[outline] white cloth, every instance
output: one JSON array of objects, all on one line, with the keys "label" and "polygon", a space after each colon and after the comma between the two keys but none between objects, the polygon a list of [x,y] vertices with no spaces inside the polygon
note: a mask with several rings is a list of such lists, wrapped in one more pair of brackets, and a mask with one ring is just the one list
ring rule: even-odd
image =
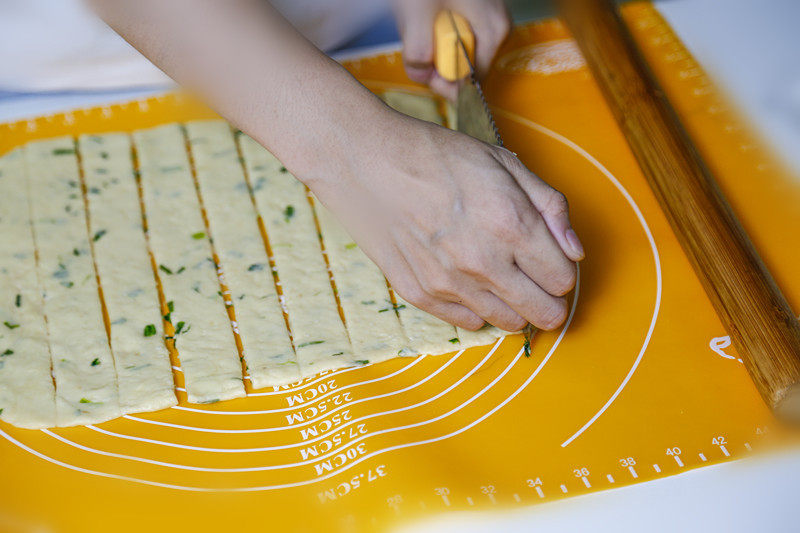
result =
[{"label": "white cloth", "polygon": [[[107,26],[80,0],[0,0],[0,90],[26,92],[39,91],[111,89],[163,85],[169,81],[166,76]],[[272,2],[301,32],[323,50],[328,50],[353,38],[386,9],[383,0],[280,0]]]}]

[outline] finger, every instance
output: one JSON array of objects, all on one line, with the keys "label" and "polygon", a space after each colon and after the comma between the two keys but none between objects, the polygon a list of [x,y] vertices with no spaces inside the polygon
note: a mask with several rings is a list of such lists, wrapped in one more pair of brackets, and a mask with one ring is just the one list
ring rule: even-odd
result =
[{"label": "finger", "polygon": [[544,220],[553,237],[567,256],[573,261],[581,261],[586,255],[582,244],[572,227],[569,216],[569,208],[565,196],[550,186],[526,168],[513,153],[502,148],[499,153],[502,164],[509,170]]},{"label": "finger", "polygon": [[424,290],[414,274],[413,270],[397,248],[393,245],[383,244],[376,254],[368,254],[379,266],[389,281],[395,293],[408,303],[431,314],[444,321],[459,327],[470,330],[476,330],[484,325],[484,320],[463,305],[432,296]]},{"label": "finger", "polygon": [[505,40],[509,33],[511,25],[510,17],[504,2],[494,0],[490,1],[480,0],[478,1],[469,1],[458,4],[461,14],[469,21],[475,36],[475,69],[479,78],[484,77],[489,71],[495,56],[499,48]]},{"label": "finger", "polygon": [[502,300],[491,292],[483,290],[467,296],[463,299],[463,303],[471,310],[487,322],[497,327],[506,331],[519,331],[527,324],[527,320],[525,319]]},{"label": "finger", "polygon": [[457,83],[448,81],[441,77],[438,73],[434,72],[431,77],[428,83],[432,91],[453,102],[456,100],[458,92],[458,87]]},{"label": "finger", "polygon": [[523,220],[525,236],[514,249],[514,260],[519,269],[543,290],[554,296],[562,296],[569,292],[575,285],[577,272],[575,263],[567,257],[547,226],[537,213],[531,212],[531,221]]},{"label": "finger", "polygon": [[403,46],[403,59],[406,72],[411,80],[427,84],[435,72],[433,63],[434,55],[434,22],[435,12],[434,3],[426,0],[409,0],[402,3],[397,18]]},{"label": "finger", "polygon": [[403,301],[436,317],[450,324],[465,329],[475,331],[484,325],[485,321],[466,306],[434,297],[424,291],[416,280],[412,276],[400,279],[393,283],[392,287],[396,295],[400,296],[402,300],[398,299],[398,304],[403,305]]},{"label": "finger", "polygon": [[546,330],[553,330],[563,323],[567,316],[567,304],[564,298],[550,295],[535,283],[521,270],[517,269],[505,275],[506,282],[493,288],[492,292],[512,309],[526,320],[538,328]]}]

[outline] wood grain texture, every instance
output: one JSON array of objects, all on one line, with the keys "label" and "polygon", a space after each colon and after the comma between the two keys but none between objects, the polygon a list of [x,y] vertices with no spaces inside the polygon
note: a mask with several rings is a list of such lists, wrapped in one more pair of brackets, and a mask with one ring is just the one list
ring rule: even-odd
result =
[{"label": "wood grain texture", "polygon": [[607,100],[636,158],[715,309],[721,319],[762,397],[776,414],[800,421],[800,325],[719,188],[648,67],[611,0],[562,0],[560,14],[576,40]]}]

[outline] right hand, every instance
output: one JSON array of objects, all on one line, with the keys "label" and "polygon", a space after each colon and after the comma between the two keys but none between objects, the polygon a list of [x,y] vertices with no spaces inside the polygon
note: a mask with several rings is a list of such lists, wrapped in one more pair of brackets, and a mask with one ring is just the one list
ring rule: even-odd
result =
[{"label": "right hand", "polygon": [[402,115],[386,108],[371,129],[373,135],[346,143],[348,156],[335,158],[337,165],[326,167],[323,176],[304,180],[327,207],[338,216],[367,255],[382,269],[394,289],[412,304],[452,324],[471,330],[479,329],[485,321],[507,331],[519,331],[528,322],[546,331],[558,327],[568,315],[564,296],[576,283],[576,261],[583,259],[584,251],[570,224],[565,197],[534,175],[509,151],[438,126]]}]

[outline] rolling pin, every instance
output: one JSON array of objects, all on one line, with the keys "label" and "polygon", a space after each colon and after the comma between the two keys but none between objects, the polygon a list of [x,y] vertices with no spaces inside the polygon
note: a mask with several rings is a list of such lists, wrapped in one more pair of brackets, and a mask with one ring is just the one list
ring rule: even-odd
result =
[{"label": "rolling pin", "polygon": [[731,208],[639,51],[612,0],[560,0],[560,14],[582,52],[664,213],[763,399],[778,417],[800,423],[800,324]]}]

